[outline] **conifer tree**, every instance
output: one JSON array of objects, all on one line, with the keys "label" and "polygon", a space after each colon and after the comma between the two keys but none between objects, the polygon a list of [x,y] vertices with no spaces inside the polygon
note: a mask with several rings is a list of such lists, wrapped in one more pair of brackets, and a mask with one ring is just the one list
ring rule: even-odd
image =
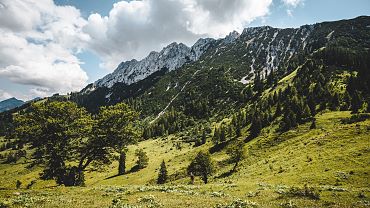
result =
[{"label": "conifer tree", "polygon": [[312,119],[312,122],[310,126],[310,129],[316,129],[316,119],[314,119],[316,118]]},{"label": "conifer tree", "polygon": [[204,144],[206,143],[206,133],[205,128],[202,133],[202,140],[201,138],[202,142],[201,140],[202,144]]},{"label": "conifer tree", "polygon": [[260,133],[262,129],[262,124],[259,116],[255,116],[255,117],[252,122],[250,129],[250,137],[253,138],[257,137]]},{"label": "conifer tree", "polygon": [[165,161],[163,160],[160,166],[160,169],[158,174],[157,183],[160,184],[164,184],[167,180],[167,171]]}]

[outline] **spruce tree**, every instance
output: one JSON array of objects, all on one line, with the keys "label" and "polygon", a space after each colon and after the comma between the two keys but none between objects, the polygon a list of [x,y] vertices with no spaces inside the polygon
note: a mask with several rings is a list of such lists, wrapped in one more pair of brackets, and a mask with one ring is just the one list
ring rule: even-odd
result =
[{"label": "spruce tree", "polygon": [[311,125],[310,124],[310,129],[316,129],[316,119],[313,119]]},{"label": "spruce tree", "polygon": [[207,131],[203,130],[202,135],[202,140],[201,138],[202,142],[201,140],[202,144],[204,144],[206,143],[206,132]]},{"label": "spruce tree", "polygon": [[253,120],[250,128],[250,137],[253,138],[257,137],[260,133],[262,129],[262,126],[261,121],[259,117],[260,116],[256,116]]},{"label": "spruce tree", "polygon": [[167,180],[167,171],[165,161],[163,160],[160,166],[160,169],[158,174],[157,183],[160,184],[164,184]]},{"label": "spruce tree", "polygon": [[362,105],[362,100],[360,95],[358,91],[356,89],[352,97],[351,102],[351,107],[352,113],[358,113],[358,112]]}]

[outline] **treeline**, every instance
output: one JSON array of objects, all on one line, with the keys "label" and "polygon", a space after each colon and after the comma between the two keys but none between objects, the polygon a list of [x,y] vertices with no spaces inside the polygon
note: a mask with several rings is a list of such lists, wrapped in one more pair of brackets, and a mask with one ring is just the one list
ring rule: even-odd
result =
[{"label": "treeline", "polygon": [[188,127],[190,126],[194,126],[195,122],[193,118],[190,117],[190,118],[180,111],[176,111],[175,108],[171,107],[170,110],[161,115],[154,123],[144,126],[143,134],[143,138],[146,139],[172,134],[178,132],[180,132],[184,130]]}]

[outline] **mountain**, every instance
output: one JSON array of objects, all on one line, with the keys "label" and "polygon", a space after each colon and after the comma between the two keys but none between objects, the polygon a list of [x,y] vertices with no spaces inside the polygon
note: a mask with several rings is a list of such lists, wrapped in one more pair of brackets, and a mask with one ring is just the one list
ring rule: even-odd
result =
[{"label": "mountain", "polygon": [[191,62],[198,60],[201,55],[207,50],[214,41],[214,40],[209,38],[207,39],[200,39],[190,48],[183,44],[173,43],[169,45],[164,48],[159,52],[151,52],[147,57],[140,61],[134,59],[130,61],[122,62],[114,71],[114,72],[95,82],[93,86],[96,87],[106,87],[110,88],[116,83],[123,83],[129,85],[136,82],[146,78],[151,74],[157,71],[161,70],[165,68],[171,71],[179,68],[186,63]]},{"label": "mountain", "polygon": [[20,106],[24,104],[25,102],[21,100],[19,100],[13,97],[14,98],[11,98],[4,100],[0,102],[0,112],[2,112],[13,109]]},{"label": "mountain", "polygon": [[[196,94],[198,98],[203,97],[215,104],[214,108],[225,109],[221,102],[228,100],[233,104],[240,105],[239,93],[247,86],[254,83],[256,77],[270,82],[273,75],[275,80],[291,73],[315,52],[330,47],[352,48],[350,50],[366,50],[370,44],[369,33],[370,17],[364,16],[354,19],[320,23],[302,26],[298,28],[287,28],[283,29],[266,26],[261,27],[247,28],[240,34],[234,31],[224,38],[216,40],[210,39],[201,39],[190,48],[182,44],[173,43],[166,47],[160,53],[154,52],[150,53],[148,57],[140,61],[133,60],[121,63],[114,72],[88,86],[79,93],[72,95],[72,100],[76,101],[81,105],[87,107],[91,111],[96,111],[101,105],[109,105],[129,99],[138,97],[145,102],[149,102],[151,107],[143,111],[148,115],[161,112],[176,94],[180,93],[173,104],[184,98],[181,93],[186,88],[192,88],[197,89]],[[218,89],[220,94],[216,95],[213,91],[205,93],[212,89]],[[227,88],[221,90],[220,85],[223,81]],[[162,71],[167,71],[160,75],[152,73]],[[210,78],[217,78],[214,83]],[[153,82],[153,75],[157,78]],[[140,88],[141,83],[146,83]]]}]

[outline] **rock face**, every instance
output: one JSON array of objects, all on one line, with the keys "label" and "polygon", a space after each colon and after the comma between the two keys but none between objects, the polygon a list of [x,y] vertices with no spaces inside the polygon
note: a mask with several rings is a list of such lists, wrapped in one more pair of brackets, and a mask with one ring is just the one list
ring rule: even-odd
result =
[{"label": "rock face", "polygon": [[183,44],[173,43],[169,45],[164,48],[159,52],[152,52],[145,58],[140,61],[134,59],[130,61],[123,62],[116,68],[114,72],[95,82],[92,88],[101,87],[106,87],[110,88],[116,83],[123,83],[129,85],[137,82],[144,79],[155,72],[164,69],[171,71],[177,69],[181,67],[186,63],[191,62],[198,60],[201,56],[210,46],[215,40],[210,38],[205,39],[200,39],[190,48]]}]

